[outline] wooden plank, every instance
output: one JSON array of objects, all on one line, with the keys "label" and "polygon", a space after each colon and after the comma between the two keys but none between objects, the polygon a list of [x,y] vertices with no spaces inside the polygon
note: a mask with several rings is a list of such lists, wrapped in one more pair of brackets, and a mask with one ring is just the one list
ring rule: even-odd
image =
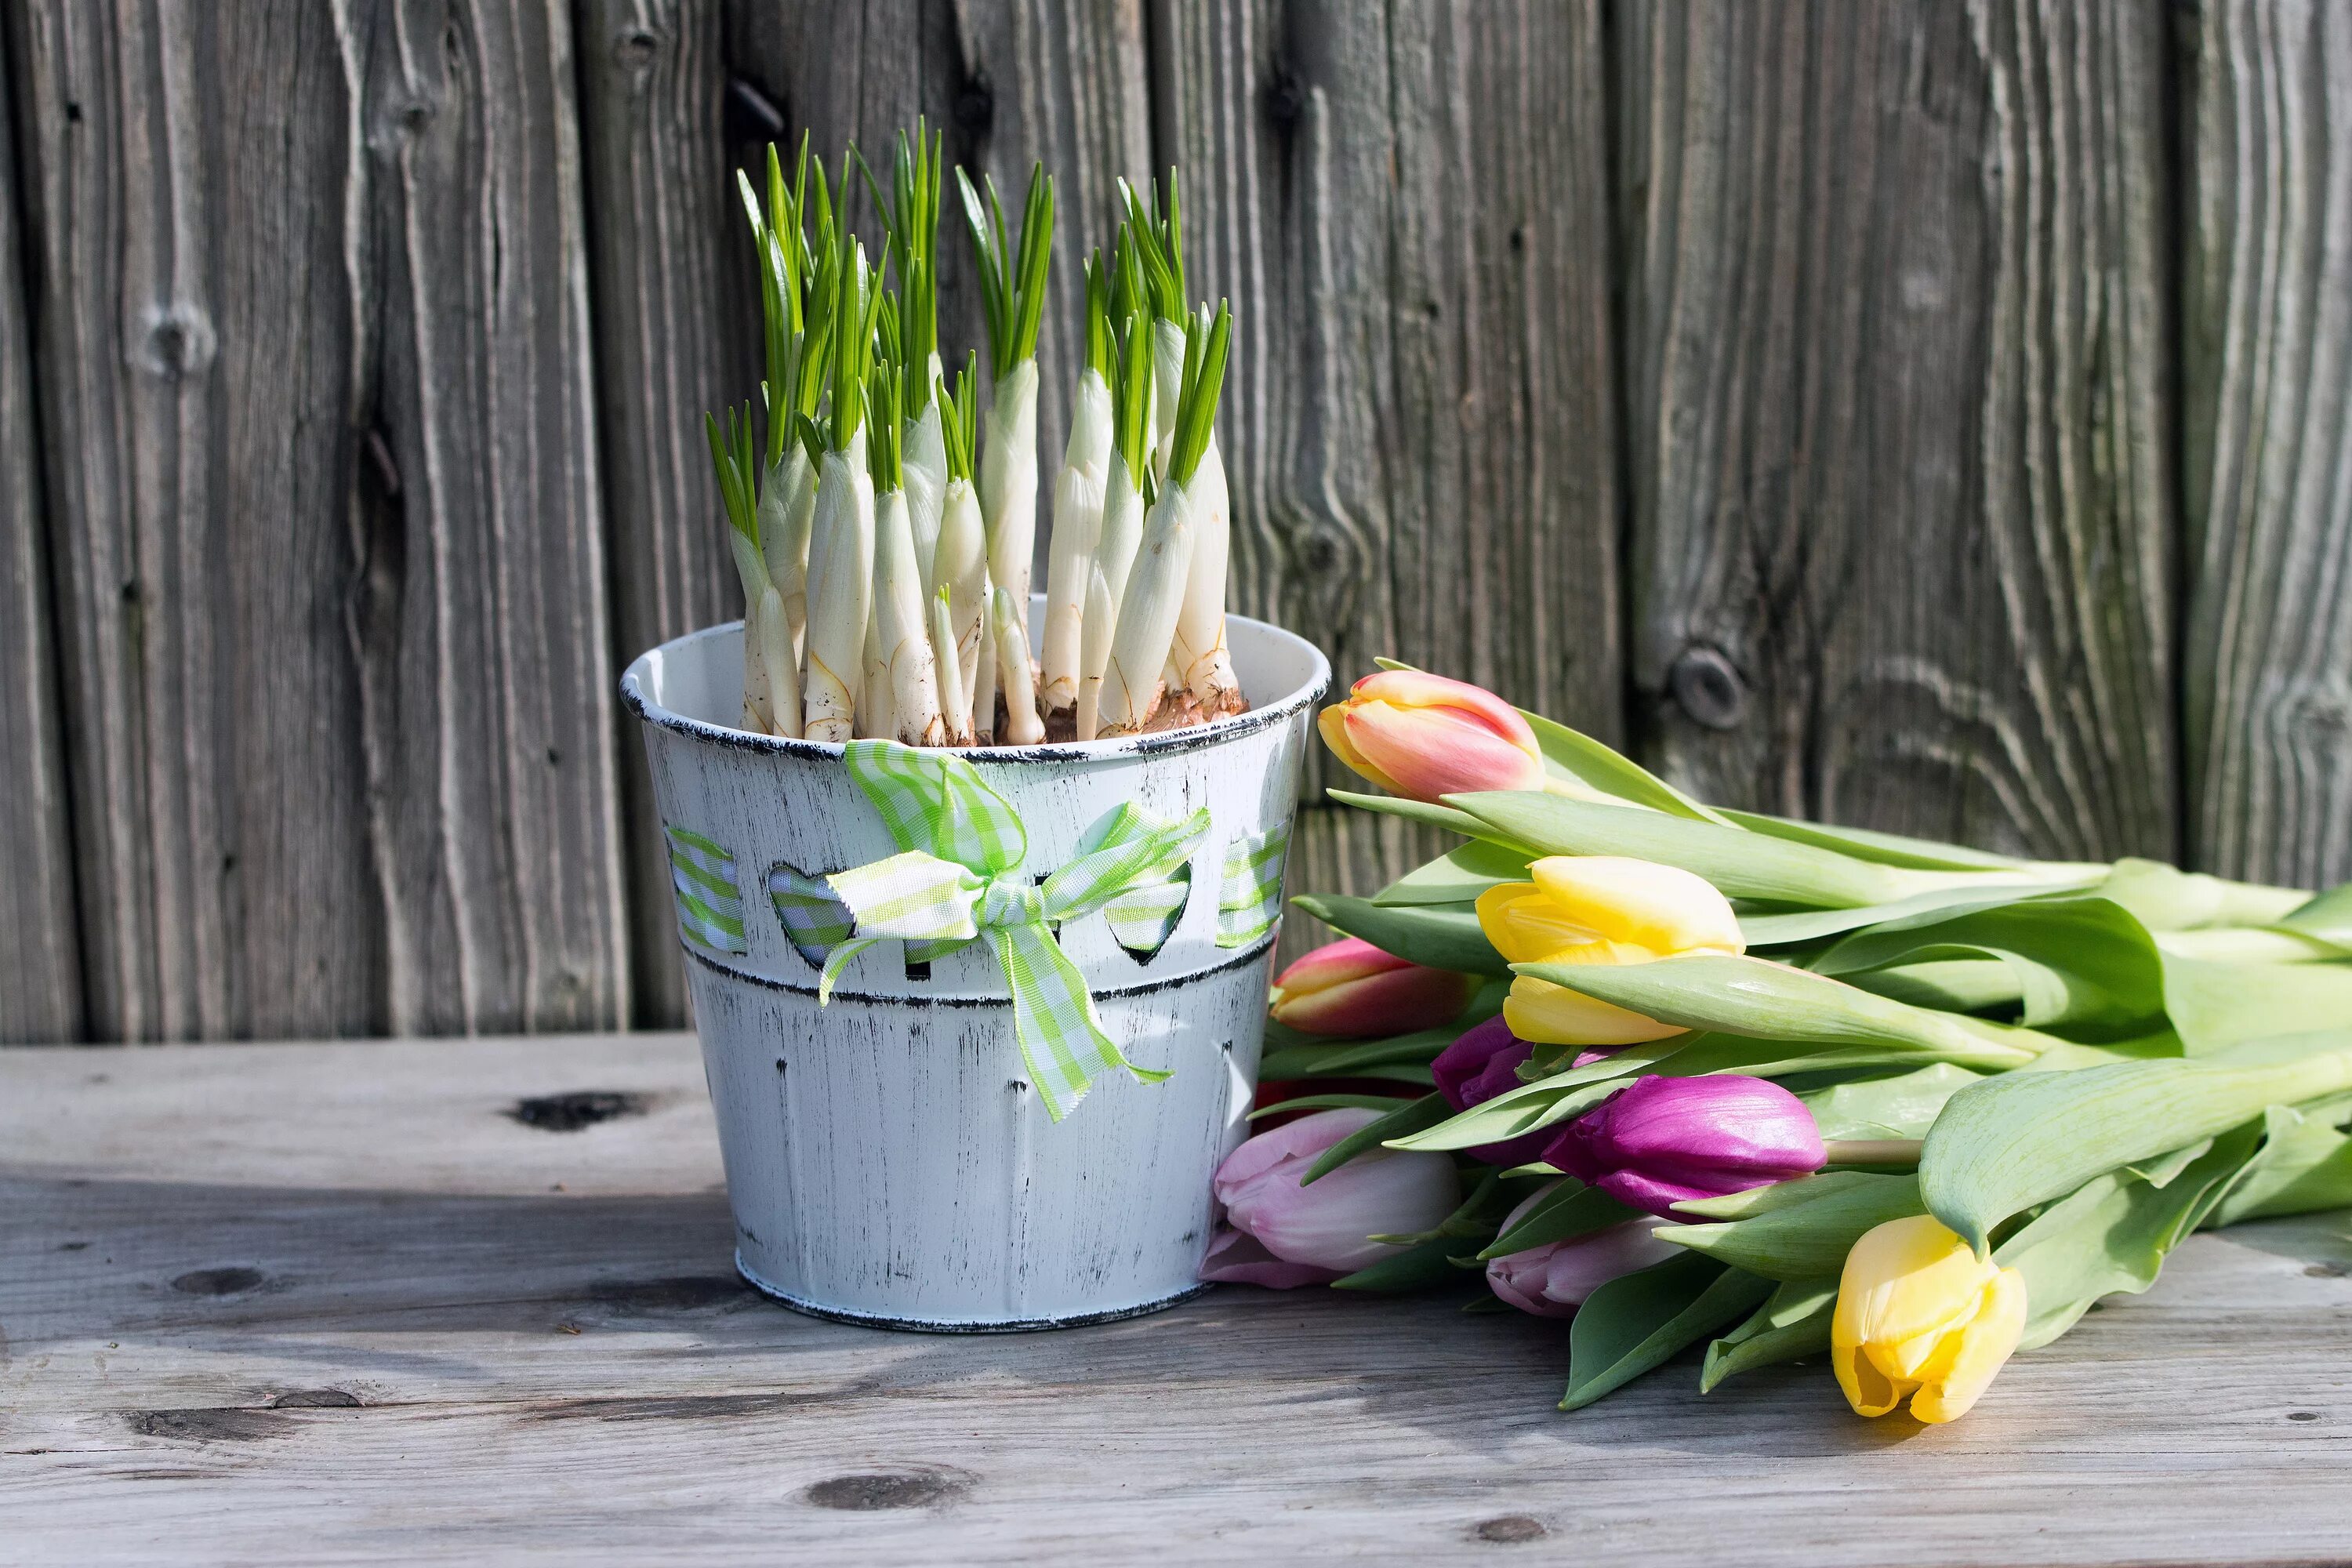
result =
[{"label": "wooden plank", "polygon": [[[1162,0],[1153,8],[1160,152],[1184,171],[1189,279],[1196,294],[1232,299],[1236,331],[1221,429],[1234,494],[1234,605],[1318,638],[1343,687],[1384,653],[1463,678],[1612,741],[1622,738],[1616,564],[1618,516],[1601,31],[1593,4],[1196,5]],[[1293,890],[1379,884],[1410,866],[1404,835],[1336,823],[1303,836]],[[1319,759],[1308,793],[1351,776]]]},{"label": "wooden plank", "polygon": [[2169,352],[2164,8],[2114,2],[2065,7],[1889,6],[1844,0],[1813,6],[1627,5],[1621,14],[1618,108],[1633,499],[1633,672],[1646,758],[1708,798],[2053,856],[2170,855],[2176,841]]},{"label": "wooden plank", "polygon": [[2197,865],[2230,875],[2313,887],[2352,879],[2352,630],[2345,586],[2352,554],[2352,23],[2341,6],[2218,0],[2202,7],[2189,65],[2195,117],[2186,130],[2189,236],[2183,328],[2189,572],[2184,711],[2189,852]]},{"label": "wooden plank", "polygon": [[[614,569],[614,619],[621,661],[684,632],[741,616],[742,607],[701,416],[754,396],[759,375],[756,281],[740,256],[750,249],[722,127],[730,79],[719,7],[669,0],[592,0],[579,9],[583,121],[595,318],[599,448]],[[675,1026],[688,1016],[670,881],[635,720],[621,711],[620,769],[627,855],[633,1014],[638,1025]]]},{"label": "wooden plank", "polygon": [[67,794],[29,348],[31,330],[18,265],[17,191],[5,40],[0,37],[0,473],[9,477],[0,487],[0,863],[7,871],[0,880],[0,1043],[51,1043],[79,1039],[83,1023]]},{"label": "wooden plank", "polygon": [[57,550],[91,1026],[110,1038],[534,1027],[619,1022],[625,995],[605,586],[591,427],[585,278],[567,7],[560,4],[313,5],[260,27],[205,8],[50,0],[11,8],[31,234]]},{"label": "wooden plank", "polygon": [[[1853,1419],[1820,1364],[1769,1369],[1700,1398],[1688,1359],[1572,1417],[1557,1414],[1566,1325],[1451,1305],[1224,1289],[1164,1315],[1047,1335],[957,1337],[884,1334],[795,1317],[748,1294],[729,1275],[730,1228],[698,1060],[683,1036],[1,1056],[0,1278],[1,1496],[13,1557],[30,1563],[237,1562],[281,1556],[289,1537],[320,1563],[541,1555],[599,1564],[704,1552],[831,1560],[878,1552],[965,1562],[1471,1560],[1534,1542],[1596,1564],[1719,1562],[1727,1540],[1756,1564],[1879,1564],[1888,1520],[1902,1521],[1906,1562],[1934,1564],[2326,1562],[2340,1553],[2352,1405],[2352,1258],[2333,1215],[2191,1239],[2148,1296],[2118,1300],[2053,1346],[2019,1357],[1966,1420],[1941,1428]],[[646,1112],[557,1133],[508,1117],[518,1098],[590,1089],[642,1094]]]}]

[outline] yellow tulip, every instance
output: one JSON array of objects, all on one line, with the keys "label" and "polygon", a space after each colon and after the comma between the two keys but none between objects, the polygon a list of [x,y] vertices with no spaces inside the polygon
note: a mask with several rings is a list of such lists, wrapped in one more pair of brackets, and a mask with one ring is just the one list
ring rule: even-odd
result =
[{"label": "yellow tulip", "polygon": [[1969,1245],[1933,1216],[1919,1215],[1885,1223],[1864,1235],[1848,1252],[1831,1327],[1834,1374],[1854,1411],[1865,1416],[1884,1415],[1908,1399],[1913,1416],[1925,1423],[1949,1422],[1970,1409],[2019,1343],[2029,1316],[2026,1286],[2019,1272],[1978,1258]]},{"label": "yellow tulip", "polygon": [[[1584,856],[1542,858],[1530,866],[1531,881],[1497,885],[1480,896],[1475,909],[1484,934],[1508,963],[1628,964],[1696,952],[1740,952],[1744,947],[1736,917],[1725,897],[1704,879],[1678,868],[1623,857]],[[1619,1046],[1668,1037],[1680,1029],[1541,979],[1520,975],[1513,984],[1503,1014],[1514,1034],[1523,1039],[1562,1044]]]}]

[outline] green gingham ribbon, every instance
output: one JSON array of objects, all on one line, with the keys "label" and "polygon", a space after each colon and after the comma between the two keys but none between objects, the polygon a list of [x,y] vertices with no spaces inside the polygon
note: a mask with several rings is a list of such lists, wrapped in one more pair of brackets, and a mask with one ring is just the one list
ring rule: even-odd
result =
[{"label": "green gingham ribbon", "polygon": [[1262,833],[1237,837],[1226,850],[1222,883],[1216,940],[1220,947],[1238,947],[1258,939],[1273,928],[1279,914],[1282,882],[1289,826],[1286,822]]},{"label": "green gingham ribbon", "polygon": [[1038,883],[1020,872],[1028,841],[1020,816],[959,755],[874,740],[848,742],[845,762],[904,852],[825,879],[855,920],[855,936],[832,952],[819,985],[822,1002],[851,957],[877,940],[927,943],[934,952],[985,933],[1000,960],[1012,996],[1016,1037],[1029,1076],[1052,1120],[1060,1121],[1086,1094],[1095,1072],[1123,1068],[1140,1080],[1160,1082],[1170,1075],[1130,1063],[1104,1030],[1081,972],[1061,951],[1051,927],[1106,906],[1122,895],[1163,884],[1190,857],[1210,826],[1205,806],[1180,822],[1167,823],[1129,803],[1112,810],[1087,830],[1073,860]]},{"label": "green gingham ribbon", "polygon": [[713,952],[740,955],[748,952],[741,900],[735,884],[732,854],[709,838],[688,829],[665,824],[680,930],[685,937]]}]

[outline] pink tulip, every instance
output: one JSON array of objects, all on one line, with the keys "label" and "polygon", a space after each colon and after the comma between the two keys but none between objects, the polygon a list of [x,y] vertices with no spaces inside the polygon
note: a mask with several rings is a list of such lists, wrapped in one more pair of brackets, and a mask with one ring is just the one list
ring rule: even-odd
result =
[{"label": "pink tulip", "polygon": [[1568,1123],[1546,1152],[1547,1162],[1635,1208],[1669,1215],[1675,1204],[1723,1195],[1811,1173],[1826,1162],[1826,1150],[1811,1113],[1793,1094],[1769,1080],[1735,1075],[1675,1078],[1648,1075]]},{"label": "pink tulip", "polygon": [[[1498,1298],[1526,1312],[1543,1317],[1568,1317],[1603,1283],[1665,1261],[1683,1250],[1677,1245],[1656,1238],[1654,1230],[1673,1221],[1645,1215],[1562,1241],[1551,1243],[1491,1259],[1486,1268],[1488,1285]],[[1498,1234],[1506,1234],[1559,1184],[1555,1182],[1536,1192],[1512,1211]]]},{"label": "pink tulip", "polygon": [[[1465,1110],[1521,1087],[1517,1069],[1533,1054],[1533,1045],[1514,1036],[1506,1021],[1498,1016],[1472,1027],[1439,1054],[1431,1064],[1436,1087],[1456,1111]],[[1473,1158],[1506,1169],[1538,1161],[1556,1133],[1549,1128],[1500,1142],[1476,1146],[1465,1151]]]},{"label": "pink tulip", "polygon": [[1353,937],[1322,946],[1299,958],[1276,977],[1270,1014],[1276,1021],[1311,1035],[1347,1038],[1399,1035],[1443,1026],[1454,1020],[1475,994],[1480,982],[1475,976],[1414,964]]},{"label": "pink tulip", "polygon": [[1300,1181],[1319,1157],[1339,1142],[1378,1118],[1370,1109],[1325,1110],[1251,1138],[1226,1158],[1213,1179],[1213,1193],[1223,1214],[1199,1273],[1202,1280],[1248,1283],[1280,1289],[1327,1282],[1367,1267],[1399,1249],[1370,1239],[1373,1235],[1418,1233],[1434,1228],[1452,1214],[1461,1199],[1455,1168],[1447,1155],[1373,1149],[1305,1186]]},{"label": "pink tulip", "polygon": [[1534,732],[1519,711],[1482,688],[1419,671],[1388,669],[1358,680],[1346,700],[1318,715],[1318,729],[1333,752],[1357,773],[1394,795],[1433,803],[1450,793],[1545,789],[1547,773]]}]

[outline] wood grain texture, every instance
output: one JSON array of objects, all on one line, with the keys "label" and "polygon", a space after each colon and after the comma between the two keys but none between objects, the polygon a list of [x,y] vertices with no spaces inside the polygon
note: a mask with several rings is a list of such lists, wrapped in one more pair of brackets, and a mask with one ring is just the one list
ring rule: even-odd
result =
[{"label": "wood grain texture", "polygon": [[18,207],[5,38],[0,37],[0,1043],[47,1043],[77,1040],[82,1033],[82,999],[65,770],[30,357],[31,325],[19,268]]},{"label": "wood grain texture", "polygon": [[[703,415],[756,397],[759,370],[756,281],[742,256],[750,248],[724,130],[729,78],[720,7],[679,0],[590,0],[577,9],[596,344],[598,437],[613,586],[615,668],[671,637],[741,616],[741,596],[702,425]],[[633,1022],[675,1026],[688,1016],[667,872],[635,721],[620,712],[619,764],[627,850]]]},{"label": "wood grain texture", "polygon": [[1619,13],[1618,91],[1629,440],[1633,510],[1632,665],[1644,757],[1707,798],[2053,856],[2170,855],[2176,839],[2169,332],[2163,7],[2132,4],[1889,6],[1822,2],[1779,6],[1629,5]]},{"label": "wood grain texture", "polygon": [[[1881,1564],[1891,1519],[1915,1563],[2320,1563],[2340,1555],[2352,1414],[2352,1250],[2328,1228],[2285,1222],[2191,1239],[2147,1296],[2117,1300],[2053,1346],[2017,1358],[1967,1419],[1944,1428],[1853,1418],[1820,1364],[1768,1369],[1700,1398],[1688,1357],[1575,1416],[1557,1414],[1565,1326],[1509,1314],[1464,1317],[1446,1300],[1390,1302],[1227,1288],[1164,1315],[1060,1333],[981,1338],[882,1334],[796,1317],[752,1297],[729,1275],[730,1221],[692,1039],[641,1036],[114,1053],[0,1052],[0,1447],[11,1560],[30,1565],[277,1560],[341,1563],[541,1556],[593,1563],[727,1556],[1013,1562],[1489,1561],[1517,1547],[1598,1564],[1718,1563],[1729,1540],[1755,1564]],[[630,1094],[640,1112],[559,1133],[511,1119],[521,1101],[583,1089]]]},{"label": "wood grain texture", "polygon": [[434,3],[287,6],[264,25],[205,8],[48,0],[10,9],[36,283],[46,303],[38,344],[57,553],[90,1025],[104,1038],[535,1027],[618,1022],[625,999],[605,589],[590,405],[584,255],[567,10],[560,5]]},{"label": "wood grain texture", "polygon": [[[1220,427],[1234,493],[1234,607],[1298,629],[1320,641],[1342,686],[1386,654],[1481,684],[1611,741],[1622,737],[1616,539],[1620,507],[1611,337],[1606,132],[1599,8],[1592,5],[1161,3],[1152,12],[1159,154],[1184,171],[1189,283],[1198,296],[1232,299],[1236,330]],[[1293,889],[1378,886],[1426,850],[1415,835],[1309,816]],[[1351,782],[1326,763],[1314,783]]]},{"label": "wood grain texture", "polygon": [[2185,480],[2189,571],[2184,695],[2188,849],[2195,864],[2231,875],[2320,887],[2352,879],[2352,629],[2346,586],[2352,562],[2352,15],[2327,4],[2219,1],[2205,5],[2187,66],[2194,116],[2186,127],[2189,235],[2184,313]]}]

